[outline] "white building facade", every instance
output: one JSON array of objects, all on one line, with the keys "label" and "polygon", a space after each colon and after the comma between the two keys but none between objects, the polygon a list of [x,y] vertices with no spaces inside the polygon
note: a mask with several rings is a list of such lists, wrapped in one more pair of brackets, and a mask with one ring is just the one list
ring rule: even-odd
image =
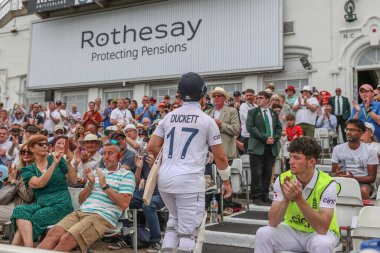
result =
[{"label": "white building facade", "polygon": [[[264,89],[267,83],[274,83],[280,93],[288,85],[293,85],[299,90],[304,84],[332,92],[337,87],[342,87],[344,95],[352,99],[356,98],[359,83],[369,83],[377,87],[380,71],[380,0],[353,1],[357,20],[349,23],[344,17],[346,1],[338,0],[321,1],[303,0],[240,0],[236,1],[214,0],[195,1],[173,0],[138,6],[40,20],[36,15],[29,15],[15,18],[0,30],[0,99],[9,108],[15,103],[44,102],[46,90],[54,90],[54,99],[66,101],[68,105],[76,103],[82,112],[86,110],[88,101],[101,97],[105,102],[108,98],[127,97],[140,101],[143,95],[155,96],[159,100],[168,94],[174,97],[178,78],[183,73],[190,71],[201,73],[205,78],[210,90],[220,85],[230,92],[251,88],[257,91]],[[300,61],[305,56],[312,67],[306,70]],[[18,32],[10,32],[16,26]]]}]

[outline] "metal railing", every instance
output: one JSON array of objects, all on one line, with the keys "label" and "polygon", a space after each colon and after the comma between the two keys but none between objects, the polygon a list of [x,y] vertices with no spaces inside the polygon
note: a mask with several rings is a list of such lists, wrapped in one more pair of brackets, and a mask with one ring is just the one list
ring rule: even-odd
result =
[{"label": "metal railing", "polygon": [[18,10],[22,9],[22,0],[5,0],[0,6],[0,20],[5,16],[11,11]]}]

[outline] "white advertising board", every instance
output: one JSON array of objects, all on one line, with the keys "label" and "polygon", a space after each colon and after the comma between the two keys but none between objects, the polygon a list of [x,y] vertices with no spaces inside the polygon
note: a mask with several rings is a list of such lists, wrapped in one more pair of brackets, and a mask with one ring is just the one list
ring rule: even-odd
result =
[{"label": "white advertising board", "polygon": [[260,71],[281,69],[283,64],[282,35],[282,0],[173,0],[153,4],[38,22],[32,24],[31,50],[28,77],[28,85],[29,89],[49,88],[64,86],[87,85],[120,81],[129,81],[159,79],[175,77],[190,71],[206,74],[218,74]]}]

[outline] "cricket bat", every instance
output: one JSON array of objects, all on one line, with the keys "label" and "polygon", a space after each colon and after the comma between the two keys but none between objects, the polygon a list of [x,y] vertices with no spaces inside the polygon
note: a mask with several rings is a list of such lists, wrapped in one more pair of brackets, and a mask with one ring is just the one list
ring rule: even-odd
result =
[{"label": "cricket bat", "polygon": [[158,171],[161,164],[163,149],[161,148],[160,152],[159,152],[153,165],[151,169],[146,182],[145,181],[145,185],[143,197],[143,201],[145,205],[149,206],[154,190],[157,184],[158,175]]}]

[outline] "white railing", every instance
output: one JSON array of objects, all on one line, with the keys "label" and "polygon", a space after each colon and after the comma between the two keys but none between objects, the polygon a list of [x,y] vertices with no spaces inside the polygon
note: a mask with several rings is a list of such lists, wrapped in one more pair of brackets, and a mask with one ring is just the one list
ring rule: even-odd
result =
[{"label": "white railing", "polygon": [[5,0],[0,6],[0,20],[7,14],[11,11],[16,10],[22,9],[22,0]]}]

